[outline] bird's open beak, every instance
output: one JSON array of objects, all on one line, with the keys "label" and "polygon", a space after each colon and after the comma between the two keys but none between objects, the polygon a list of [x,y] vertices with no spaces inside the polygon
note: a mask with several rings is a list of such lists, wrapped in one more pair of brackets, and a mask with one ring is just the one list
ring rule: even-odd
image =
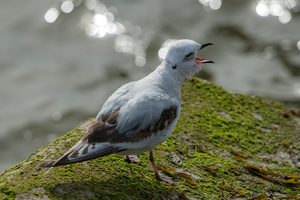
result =
[{"label": "bird's open beak", "polygon": [[213,43],[204,43],[203,45],[202,43],[199,50],[202,49],[207,46],[213,45]]},{"label": "bird's open beak", "polygon": [[213,61],[199,58],[200,57],[196,57],[195,61],[198,63],[215,63]]},{"label": "bird's open beak", "polygon": [[[215,63],[213,61],[199,58],[200,57],[196,57],[195,61],[198,63]],[[207,46],[213,45],[213,43],[203,43],[205,44],[201,44],[201,46],[199,50],[202,49]]]}]

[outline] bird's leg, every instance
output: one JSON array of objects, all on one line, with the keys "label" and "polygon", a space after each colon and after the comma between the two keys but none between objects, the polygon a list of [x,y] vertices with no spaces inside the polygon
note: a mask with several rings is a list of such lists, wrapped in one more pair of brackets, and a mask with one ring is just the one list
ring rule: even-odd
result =
[{"label": "bird's leg", "polygon": [[134,163],[140,163],[141,162],[138,157],[138,155],[125,155],[127,156],[123,156],[125,157],[126,161],[130,162],[130,161]]},{"label": "bird's leg", "polygon": [[158,172],[154,162],[153,152],[151,151],[150,150],[150,155],[149,157],[153,167],[155,174],[154,174],[158,180],[160,180],[164,181],[168,183],[174,184],[175,183],[171,180],[173,179],[169,177],[162,174]]}]

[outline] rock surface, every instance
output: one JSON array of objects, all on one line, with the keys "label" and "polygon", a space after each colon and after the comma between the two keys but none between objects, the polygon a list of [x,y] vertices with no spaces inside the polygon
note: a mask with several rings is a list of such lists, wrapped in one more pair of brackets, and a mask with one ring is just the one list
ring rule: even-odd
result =
[{"label": "rock surface", "polygon": [[[241,94],[230,93],[220,87],[208,82],[194,78],[184,83],[182,90],[182,112],[178,123],[172,135],[163,143],[155,148],[154,153],[156,162],[161,172],[174,178],[175,185],[170,185],[155,179],[147,153],[141,154],[139,158],[142,162],[138,164],[125,162],[122,156],[112,155],[85,162],[54,168],[50,173],[43,175],[48,170],[35,167],[40,163],[58,158],[80,139],[94,119],[89,119],[79,125],[68,133],[36,151],[26,160],[8,169],[0,175],[0,199],[160,199],[253,199],[258,198],[263,199],[276,197],[288,197],[295,200],[300,188],[298,178],[300,171],[295,160],[299,159],[300,134],[299,117],[292,115],[287,107],[275,101],[255,96],[253,97]],[[246,170],[248,166],[260,167],[267,172],[261,170],[257,173]],[[181,160],[180,164],[173,162],[171,158],[176,156]]]}]

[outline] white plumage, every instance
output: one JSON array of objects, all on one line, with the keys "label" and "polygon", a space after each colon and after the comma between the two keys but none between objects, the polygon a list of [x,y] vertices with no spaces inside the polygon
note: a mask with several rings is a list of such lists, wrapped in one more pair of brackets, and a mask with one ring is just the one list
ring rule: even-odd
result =
[{"label": "white plumage", "polygon": [[[124,85],[112,94],[104,104],[98,114],[94,123],[89,129],[85,136],[58,160],[40,164],[39,167],[53,167],[82,161],[92,159],[114,153],[122,155],[135,154],[140,154],[150,150],[150,159],[153,165],[156,177],[161,180],[171,183],[173,183],[171,179],[157,172],[152,153],[152,149],[164,141],[169,137],[176,125],[180,115],[181,103],[181,95],[180,90],[184,80],[202,69],[204,63],[212,63],[212,61],[201,59],[195,56],[201,48],[212,44],[208,43],[201,45],[191,40],[180,40],[175,42],[171,45],[164,61],[155,70],[143,79],[133,82]],[[138,158],[133,156],[126,156],[127,159],[135,162],[139,162]]]}]

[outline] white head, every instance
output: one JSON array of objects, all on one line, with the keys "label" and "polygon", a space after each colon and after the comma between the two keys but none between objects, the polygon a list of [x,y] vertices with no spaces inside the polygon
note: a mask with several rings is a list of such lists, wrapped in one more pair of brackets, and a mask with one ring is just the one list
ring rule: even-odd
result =
[{"label": "white head", "polygon": [[199,44],[194,41],[186,39],[182,39],[184,40],[179,40],[175,42],[170,46],[167,54],[164,61],[164,66],[171,69],[168,69],[168,71],[172,71],[173,74],[179,78],[183,78],[182,82],[187,77],[192,77],[195,73],[200,71],[205,63],[214,63],[213,61],[202,59],[197,57],[197,52],[201,49],[207,46],[212,45],[212,43]]}]

